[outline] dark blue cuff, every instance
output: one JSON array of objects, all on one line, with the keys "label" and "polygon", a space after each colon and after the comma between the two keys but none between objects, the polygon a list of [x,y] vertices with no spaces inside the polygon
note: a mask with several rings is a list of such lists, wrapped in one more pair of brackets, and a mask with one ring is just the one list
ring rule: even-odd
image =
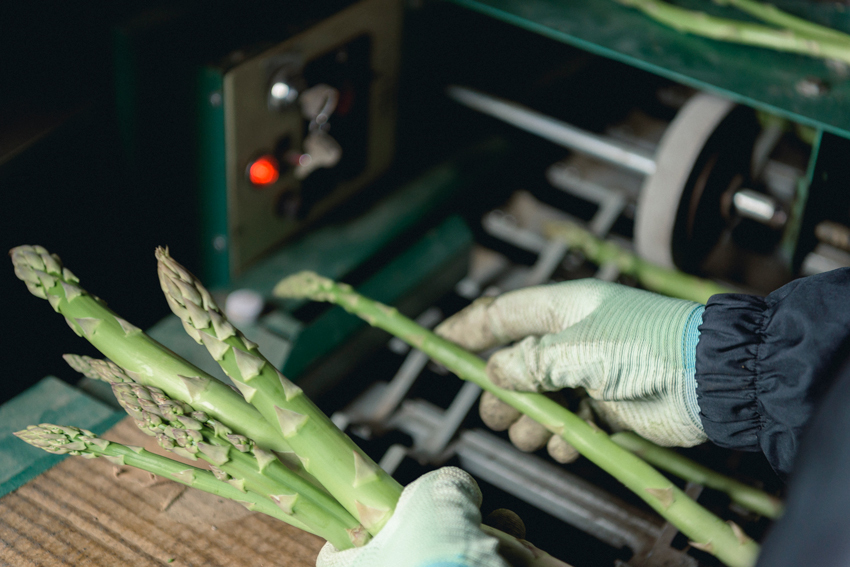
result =
[{"label": "dark blue cuff", "polygon": [[778,473],[783,476],[791,470],[801,435],[823,393],[833,381],[834,370],[847,357],[850,335],[850,269],[842,269],[792,281],[765,298],[739,294],[724,294],[713,296],[706,305],[696,351],[696,370],[697,394],[703,426],[709,439],[721,446],[750,451],[761,450]]},{"label": "dark blue cuff", "polygon": [[721,446],[751,451],[759,450],[758,433],[762,428],[756,389],[757,363],[758,350],[761,343],[760,333],[765,321],[765,301],[755,296],[725,294],[712,297],[707,304],[700,327],[700,340],[696,347],[697,393],[701,421],[708,437]]}]

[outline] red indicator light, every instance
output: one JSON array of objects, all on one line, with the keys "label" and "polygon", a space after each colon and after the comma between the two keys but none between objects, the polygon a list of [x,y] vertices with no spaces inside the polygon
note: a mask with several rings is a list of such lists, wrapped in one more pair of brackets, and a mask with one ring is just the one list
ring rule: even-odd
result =
[{"label": "red indicator light", "polygon": [[272,156],[268,155],[264,155],[251,163],[248,168],[248,177],[250,182],[257,186],[264,186],[269,185],[277,181],[279,177],[279,173],[280,169],[278,161]]}]

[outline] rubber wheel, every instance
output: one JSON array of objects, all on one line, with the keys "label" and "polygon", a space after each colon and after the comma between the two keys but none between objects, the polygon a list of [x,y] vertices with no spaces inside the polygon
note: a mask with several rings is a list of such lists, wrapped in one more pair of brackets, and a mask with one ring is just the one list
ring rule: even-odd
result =
[{"label": "rubber wheel", "polygon": [[645,180],[639,195],[635,217],[634,241],[637,253],[643,258],[659,266],[695,273],[719,239],[728,222],[729,202],[734,191],[748,183],[752,150],[758,131],[758,125],[751,111],[728,100],[703,92],[691,98],[673,120],[663,136],[656,153],[656,172]]}]

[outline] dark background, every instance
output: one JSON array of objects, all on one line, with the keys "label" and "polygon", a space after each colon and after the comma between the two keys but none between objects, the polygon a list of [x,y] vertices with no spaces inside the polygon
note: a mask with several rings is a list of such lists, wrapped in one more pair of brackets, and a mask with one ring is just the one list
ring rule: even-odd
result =
[{"label": "dark background", "polygon": [[[105,299],[113,310],[144,330],[169,313],[155,275],[154,247],[166,244],[177,259],[195,273],[200,273],[197,216],[199,198],[193,177],[191,79],[197,66],[216,61],[238,48],[276,43],[351,2],[342,0],[301,3],[279,0],[122,2],[99,0],[71,3],[54,0],[29,2],[14,0],[0,6],[2,69],[0,94],[0,248],[6,250],[21,244],[39,244],[59,255],[88,291]],[[658,83],[666,81],[441,1],[407,4],[399,95],[399,123],[394,165],[382,186],[391,187],[479,140],[497,136],[510,139],[513,150],[481,193],[458,195],[450,206],[465,215],[476,231],[481,212],[502,202],[513,190],[524,189],[578,213],[581,203],[559,201],[568,197],[544,184],[542,171],[565,153],[562,149],[460,107],[443,95],[446,84],[464,84],[514,100],[592,131],[625,115],[636,103],[650,108]],[[0,293],[5,301],[2,313],[2,362],[6,373],[0,380],[0,401],[8,399],[48,374],[73,382],[79,377],[59,358],[64,352],[98,355],[86,341],[75,336],[45,301],[31,296],[7,264],[0,267]],[[355,213],[359,208],[351,205],[335,215]],[[135,74],[127,76],[128,59]]]},{"label": "dark background", "polygon": [[[21,244],[39,244],[60,256],[89,292],[105,298],[112,309],[144,329],[168,313],[155,275],[154,247],[165,244],[191,270],[198,270],[196,194],[191,173],[193,156],[184,130],[194,117],[182,91],[197,65],[216,60],[241,44],[276,41],[292,31],[293,11],[297,9],[302,24],[337,10],[345,3],[333,0],[309,4],[262,0],[206,2],[190,1],[136,1],[88,0],[81,2],[14,0],[0,5],[0,70],[0,246],[4,251]],[[0,379],[0,402],[10,398],[49,373],[72,382],[78,378],[59,357],[64,352],[96,355],[87,342],[76,337],[44,301],[32,297],[7,264],[0,268],[0,292],[5,303],[2,312],[2,360],[5,373]],[[126,123],[119,122],[116,98],[130,94],[139,110],[136,123],[155,118],[157,126],[128,141]],[[138,42],[129,52],[138,73],[127,91],[126,77],[116,81],[116,42],[120,36]],[[160,148],[166,157],[159,163],[148,162],[136,152],[140,148]]]}]

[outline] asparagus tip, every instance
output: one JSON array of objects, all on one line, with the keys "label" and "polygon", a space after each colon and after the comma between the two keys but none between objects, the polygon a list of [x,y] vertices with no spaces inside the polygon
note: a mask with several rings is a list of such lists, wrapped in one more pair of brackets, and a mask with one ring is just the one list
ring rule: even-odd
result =
[{"label": "asparagus tip", "polygon": [[91,366],[89,357],[81,355],[69,354],[65,354],[61,356],[72,369],[90,379],[101,379]]},{"label": "asparagus tip", "polygon": [[26,429],[12,433],[17,437],[31,445],[54,454],[71,454],[78,455],[88,451],[88,445],[95,439],[99,439],[89,431],[69,426],[61,426],[45,423],[38,425],[30,425]]},{"label": "asparagus tip", "polygon": [[52,255],[43,247],[35,245],[22,245],[11,249],[9,252],[16,276],[25,283],[32,294],[46,300],[49,296],[47,290],[54,287],[57,283],[78,282],[71,272],[63,268],[58,256]]},{"label": "asparagus tip", "polygon": [[283,279],[274,287],[273,294],[277,297],[300,299],[308,298],[313,299],[317,299],[334,286],[334,282],[331,280],[311,271],[303,271]]}]

